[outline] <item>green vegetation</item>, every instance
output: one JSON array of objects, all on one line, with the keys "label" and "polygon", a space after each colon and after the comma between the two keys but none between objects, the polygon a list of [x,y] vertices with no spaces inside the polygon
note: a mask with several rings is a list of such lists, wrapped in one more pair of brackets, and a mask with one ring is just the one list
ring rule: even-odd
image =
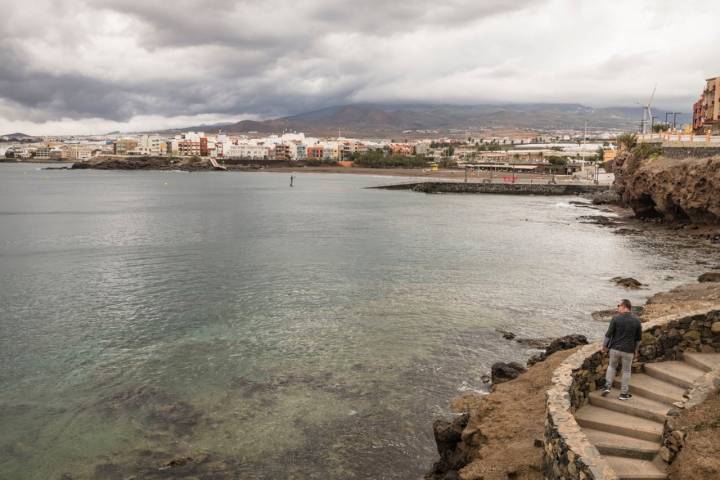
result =
[{"label": "green vegetation", "polygon": [[604,161],[604,150],[602,147],[598,147],[596,155],[596,161],[600,162]]},{"label": "green vegetation", "polygon": [[353,161],[355,166],[369,168],[425,168],[428,164],[428,159],[424,157],[396,155],[388,155],[382,150],[373,150],[361,154],[355,153],[349,159]]},{"label": "green vegetation", "polygon": [[664,132],[670,129],[668,124],[664,124],[660,123],[662,124],[654,124],[652,127],[653,132],[656,133]]},{"label": "green vegetation", "polygon": [[637,135],[633,133],[626,133],[618,136],[616,140],[619,148],[626,150],[632,150],[637,144]]},{"label": "green vegetation", "polygon": [[641,159],[646,159],[651,157],[660,155],[662,152],[661,146],[656,143],[638,143],[632,150],[633,155]]},{"label": "green vegetation", "polygon": [[478,146],[477,149],[479,151],[498,151],[502,150],[500,144],[493,140],[492,142],[488,143],[484,143]]},{"label": "green vegetation", "polygon": [[457,168],[458,166],[458,162],[450,158],[446,158],[439,161],[438,164],[439,167],[444,169],[453,168]]},{"label": "green vegetation", "polygon": [[569,158],[566,156],[552,156],[548,158],[549,164],[553,166],[566,166],[569,162]]}]

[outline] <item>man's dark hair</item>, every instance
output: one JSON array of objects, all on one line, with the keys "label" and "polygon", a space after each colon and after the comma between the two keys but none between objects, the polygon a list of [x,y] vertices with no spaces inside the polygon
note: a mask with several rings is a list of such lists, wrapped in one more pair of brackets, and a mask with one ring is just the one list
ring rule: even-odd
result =
[{"label": "man's dark hair", "polygon": [[622,299],[620,303],[623,306],[629,310],[632,310],[632,305],[629,299]]}]

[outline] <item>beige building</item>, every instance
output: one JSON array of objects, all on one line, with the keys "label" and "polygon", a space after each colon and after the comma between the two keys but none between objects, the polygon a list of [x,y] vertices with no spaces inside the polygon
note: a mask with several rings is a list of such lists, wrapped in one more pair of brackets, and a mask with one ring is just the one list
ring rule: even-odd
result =
[{"label": "beige building", "polygon": [[713,133],[720,134],[720,76],[707,79],[705,88],[702,93],[699,100],[693,106],[693,130],[697,133],[705,133],[709,130]]},{"label": "beige building", "polygon": [[67,144],[66,146],[68,154],[68,159],[73,160],[77,160],[81,161],[89,159],[92,157],[94,147],[96,146],[88,144]]},{"label": "beige building", "polygon": [[124,155],[133,150],[138,146],[138,140],[133,138],[120,138],[115,141],[115,146],[114,153],[120,155]]}]

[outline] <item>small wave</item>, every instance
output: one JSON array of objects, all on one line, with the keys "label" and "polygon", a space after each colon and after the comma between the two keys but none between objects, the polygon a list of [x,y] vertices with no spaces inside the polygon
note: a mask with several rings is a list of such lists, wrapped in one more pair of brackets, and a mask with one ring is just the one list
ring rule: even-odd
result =
[{"label": "small wave", "polygon": [[479,394],[484,395],[490,394],[490,385],[484,385],[480,387],[476,387],[472,386],[465,381],[463,381],[461,385],[457,388],[457,391],[462,392],[470,392]]}]

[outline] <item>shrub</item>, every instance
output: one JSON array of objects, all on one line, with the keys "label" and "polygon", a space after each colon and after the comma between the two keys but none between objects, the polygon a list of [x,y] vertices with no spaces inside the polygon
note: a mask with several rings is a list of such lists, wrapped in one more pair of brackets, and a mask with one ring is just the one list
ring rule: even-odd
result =
[{"label": "shrub", "polygon": [[617,143],[619,148],[627,150],[632,150],[637,144],[637,135],[633,133],[625,133],[617,136]]},{"label": "shrub", "polygon": [[662,150],[660,145],[656,143],[639,143],[632,149],[632,153],[639,159],[646,159],[652,156],[657,156],[661,154]]}]

